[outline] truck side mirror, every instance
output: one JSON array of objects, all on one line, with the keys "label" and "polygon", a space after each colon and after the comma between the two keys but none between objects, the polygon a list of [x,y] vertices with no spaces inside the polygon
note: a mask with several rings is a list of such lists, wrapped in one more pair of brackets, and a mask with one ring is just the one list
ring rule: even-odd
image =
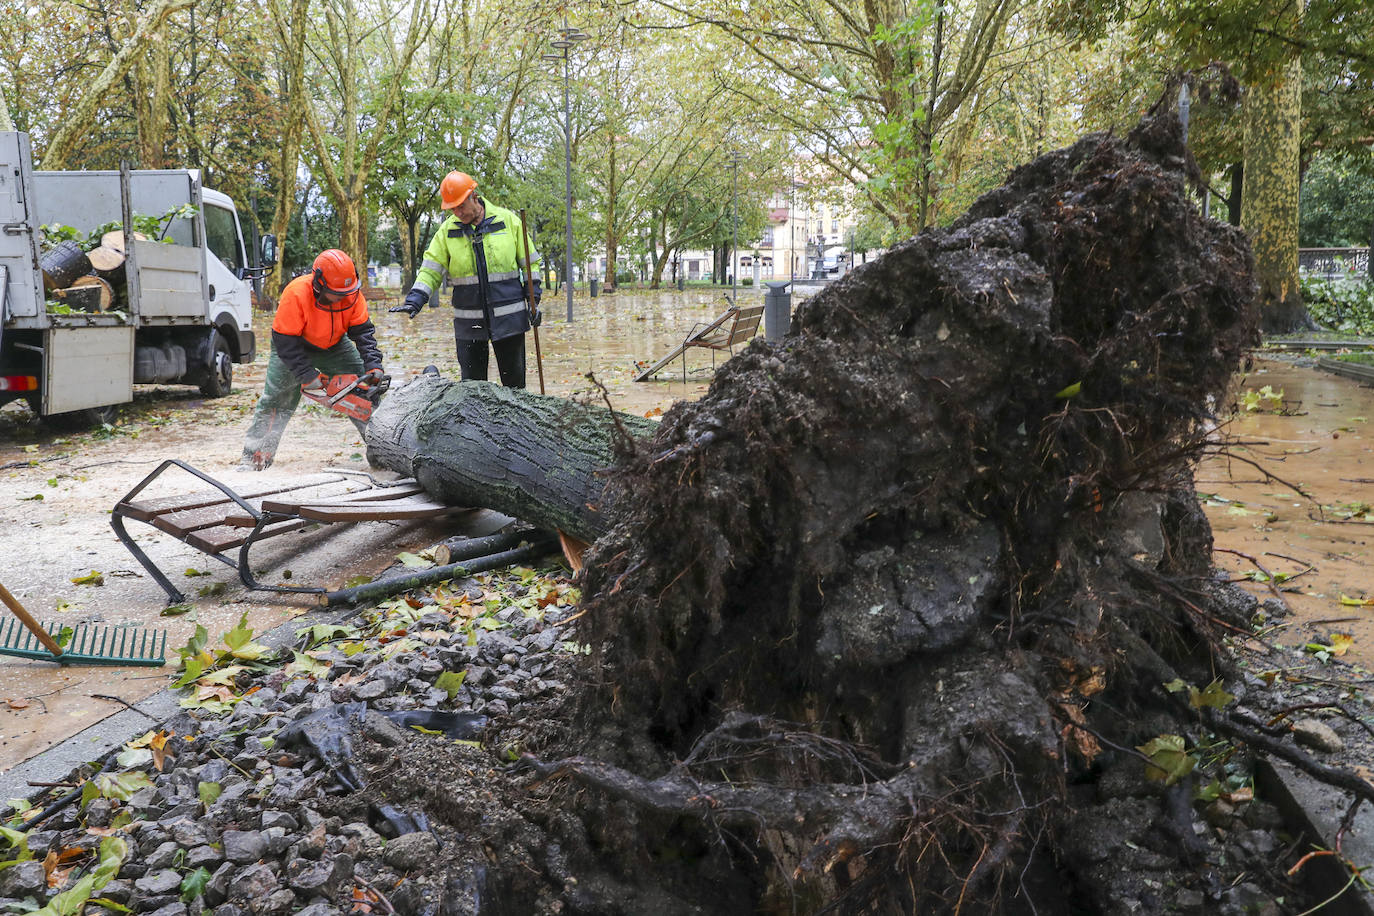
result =
[{"label": "truck side mirror", "polygon": [[260,240],[260,263],[264,266],[269,268],[275,266],[277,262],[277,239],[275,235],[271,234],[264,234]]}]

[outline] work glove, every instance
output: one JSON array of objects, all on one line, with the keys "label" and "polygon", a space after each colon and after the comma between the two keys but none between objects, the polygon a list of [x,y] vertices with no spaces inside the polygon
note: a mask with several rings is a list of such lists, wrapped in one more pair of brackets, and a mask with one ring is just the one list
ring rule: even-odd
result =
[{"label": "work glove", "polygon": [[390,376],[386,374],[382,368],[378,367],[366,371],[360,379],[360,386],[359,393],[374,404],[379,403],[382,396],[389,389],[391,382]]},{"label": "work glove", "polygon": [[301,385],[302,392],[313,394],[321,394],[325,392],[326,388],[327,377],[322,374],[318,374],[315,378]]},{"label": "work glove", "polygon": [[387,310],[391,313],[406,313],[412,320],[421,312],[429,300],[429,295],[422,290],[412,289],[407,295],[403,305],[391,307]]},{"label": "work glove", "polygon": [[534,308],[531,310],[530,317],[531,326],[537,328],[541,326],[542,322],[542,313],[536,304]]}]

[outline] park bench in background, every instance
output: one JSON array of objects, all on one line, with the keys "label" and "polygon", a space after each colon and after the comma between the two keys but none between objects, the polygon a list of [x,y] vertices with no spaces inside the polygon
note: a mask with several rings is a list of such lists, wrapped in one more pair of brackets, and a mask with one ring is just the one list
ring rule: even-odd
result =
[{"label": "park bench in background", "polygon": [[637,375],[633,381],[646,381],[674,359],[681,356],[683,363],[683,382],[687,377],[686,352],[693,347],[711,350],[713,367],[715,352],[725,350],[733,354],[734,345],[745,343],[756,335],[765,310],[763,305],[744,307],[732,306],[711,322],[696,324],[680,345],[667,355]]}]

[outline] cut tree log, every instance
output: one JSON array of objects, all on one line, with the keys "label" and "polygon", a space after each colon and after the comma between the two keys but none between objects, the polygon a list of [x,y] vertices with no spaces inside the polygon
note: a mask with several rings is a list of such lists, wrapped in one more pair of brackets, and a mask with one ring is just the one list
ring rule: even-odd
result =
[{"label": "cut tree log", "polygon": [[[105,233],[101,236],[100,247],[110,249],[122,256],[127,255],[127,244],[125,232],[121,229],[116,229]],[[132,234],[135,240],[144,241],[148,240],[148,235],[136,231]]]},{"label": "cut tree log", "polygon": [[98,276],[88,275],[76,279],[65,292],[66,303],[73,308],[83,311],[108,311],[112,306],[116,295],[111,284]]},{"label": "cut tree log", "polygon": [[389,393],[370,420],[367,437],[369,462],[415,478],[433,497],[458,505],[489,508],[590,543],[600,536],[607,525],[603,509],[604,472],[616,462],[617,446],[650,438],[659,426],[653,420],[485,382],[460,383],[429,373]]},{"label": "cut tree log", "polygon": [[100,275],[108,279],[116,274],[122,276],[127,255],[122,251],[103,244],[86,253],[94,270]]},{"label": "cut tree log", "polygon": [[50,291],[66,289],[79,277],[90,273],[92,269],[90,260],[77,242],[68,240],[59,243],[42,256],[40,264],[44,280],[45,289]]}]

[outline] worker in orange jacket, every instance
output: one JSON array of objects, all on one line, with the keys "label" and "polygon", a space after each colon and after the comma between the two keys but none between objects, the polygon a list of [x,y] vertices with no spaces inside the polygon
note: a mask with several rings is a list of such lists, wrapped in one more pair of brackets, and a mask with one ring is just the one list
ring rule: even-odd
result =
[{"label": "worker in orange jacket", "polygon": [[[382,354],[375,339],[375,329],[360,291],[362,284],[353,260],[342,250],[328,249],[316,256],[311,273],[292,280],[281,294],[272,327],[271,346],[263,395],[259,399],[244,444],[240,469],[264,470],[271,464],[285,428],[301,398],[302,392],[323,393],[327,376],[343,374],[361,375],[375,383],[384,377]],[[353,419],[361,435],[367,424]]]}]

